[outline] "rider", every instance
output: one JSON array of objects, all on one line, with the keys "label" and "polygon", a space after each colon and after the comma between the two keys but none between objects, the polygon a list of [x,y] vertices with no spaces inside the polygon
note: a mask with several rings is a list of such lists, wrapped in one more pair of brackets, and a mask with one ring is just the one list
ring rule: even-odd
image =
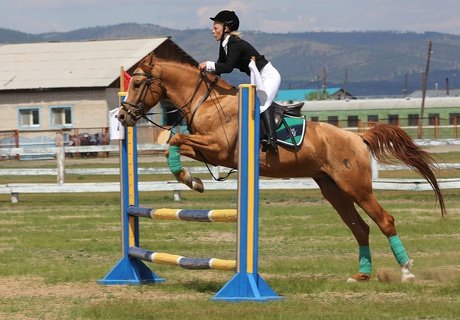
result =
[{"label": "rider", "polygon": [[240,33],[237,31],[239,27],[239,19],[234,11],[225,10],[218,13],[214,18],[209,18],[214,22],[212,30],[215,40],[220,42],[218,62],[206,61],[199,64],[199,69],[215,73],[219,75],[223,73],[230,73],[235,67],[250,76],[250,71],[248,66],[252,57],[255,57],[255,62],[261,76],[267,96],[265,103],[260,106],[261,119],[266,129],[267,136],[261,139],[262,151],[267,152],[267,150],[275,154],[278,153],[276,132],[274,114],[270,107],[279,89],[281,78],[279,73],[266,58],[262,55],[248,42],[240,38]]}]

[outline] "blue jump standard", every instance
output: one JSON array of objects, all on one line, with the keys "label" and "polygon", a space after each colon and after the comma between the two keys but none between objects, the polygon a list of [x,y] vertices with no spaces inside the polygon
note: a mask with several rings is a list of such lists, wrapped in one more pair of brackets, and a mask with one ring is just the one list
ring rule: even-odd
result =
[{"label": "blue jump standard", "polygon": [[238,134],[239,140],[238,161],[239,165],[238,172],[238,212],[239,216],[237,238],[237,272],[229,282],[214,296],[212,300],[236,301],[259,301],[280,300],[284,298],[276,294],[258,273],[258,230],[259,198],[259,136],[260,120],[259,103],[256,97],[255,85],[240,85],[239,114],[239,129]]},{"label": "blue jump standard", "polygon": [[[134,241],[134,245],[139,245],[139,232],[138,217],[133,217],[131,222],[128,213],[128,207],[131,205],[138,205],[137,144],[137,128],[125,128],[125,139],[120,142],[121,146],[121,161],[120,161],[122,193],[121,203],[122,227],[122,257],[107,275],[102,279],[98,280],[98,283],[106,285],[120,285],[124,284],[133,285],[137,285],[151,283],[160,283],[166,280],[157,275],[140,260],[134,259],[129,256],[130,241]],[[130,225],[135,233],[130,235]]]}]

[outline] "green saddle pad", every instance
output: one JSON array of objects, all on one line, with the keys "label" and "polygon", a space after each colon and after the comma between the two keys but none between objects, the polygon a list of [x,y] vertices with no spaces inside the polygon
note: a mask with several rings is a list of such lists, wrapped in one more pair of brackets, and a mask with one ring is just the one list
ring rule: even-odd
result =
[{"label": "green saddle pad", "polygon": [[306,127],[306,121],[305,117],[299,117],[284,115],[284,121],[281,122],[277,129],[277,140],[280,144],[291,147],[296,147],[301,145],[303,141],[305,135]]}]

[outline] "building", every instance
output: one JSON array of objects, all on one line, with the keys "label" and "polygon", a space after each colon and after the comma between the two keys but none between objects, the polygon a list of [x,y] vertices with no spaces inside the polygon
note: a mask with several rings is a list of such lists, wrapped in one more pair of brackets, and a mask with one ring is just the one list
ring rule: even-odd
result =
[{"label": "building", "polygon": [[428,91],[425,100],[423,116],[423,123],[421,117],[421,108],[422,102],[421,93],[415,92],[408,97],[376,99],[358,99],[341,88],[330,88],[326,90],[320,89],[307,89],[279,90],[275,101],[282,103],[304,102],[302,112],[308,120],[326,122],[344,128],[356,129],[367,127],[376,123],[389,123],[403,127],[413,138],[418,135],[417,127],[421,124],[434,132],[426,135],[431,137],[458,138],[458,130],[460,122],[460,97],[459,90],[442,91],[438,90]]},{"label": "building", "polygon": [[66,135],[66,139],[78,133],[104,134],[101,128],[108,128],[108,111],[118,106],[118,94],[120,83],[120,66],[131,73],[140,61],[152,51],[160,58],[165,58],[197,64],[195,60],[185,52],[168,37],[156,38],[94,41],[9,44],[0,46],[0,108],[2,116],[0,118],[0,145],[5,146],[11,143],[11,132],[21,131],[19,144],[33,143],[53,144],[57,130],[65,130],[71,134]]},{"label": "building", "polygon": [[275,100],[279,102],[290,103],[298,101],[321,100],[334,100],[357,99],[348,92],[341,88],[328,88],[326,89],[297,89],[279,90]]},{"label": "building", "polygon": [[[306,116],[308,120],[326,122],[340,127],[351,128],[366,127],[377,122],[394,124],[403,127],[410,134],[414,137],[416,132],[416,128],[419,124],[421,120],[421,112],[422,98],[407,98],[383,99],[328,100],[324,101],[306,101],[302,109],[302,113]],[[444,137],[453,138],[458,138],[458,127],[460,123],[460,97],[429,97],[425,99],[423,118],[423,125],[438,130],[443,130],[445,133]]]}]

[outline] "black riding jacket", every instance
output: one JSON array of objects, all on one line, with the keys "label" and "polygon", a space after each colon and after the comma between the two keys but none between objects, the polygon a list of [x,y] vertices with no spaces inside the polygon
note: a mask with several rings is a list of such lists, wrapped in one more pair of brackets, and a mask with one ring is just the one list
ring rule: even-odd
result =
[{"label": "black riding jacket", "polygon": [[255,62],[259,72],[268,62],[264,56],[259,53],[250,43],[234,35],[231,35],[227,44],[227,54],[222,46],[220,47],[218,60],[215,65],[215,72],[218,76],[223,73],[230,73],[235,68],[239,69],[240,71],[250,75],[250,71],[248,66],[252,57],[256,58]]}]

